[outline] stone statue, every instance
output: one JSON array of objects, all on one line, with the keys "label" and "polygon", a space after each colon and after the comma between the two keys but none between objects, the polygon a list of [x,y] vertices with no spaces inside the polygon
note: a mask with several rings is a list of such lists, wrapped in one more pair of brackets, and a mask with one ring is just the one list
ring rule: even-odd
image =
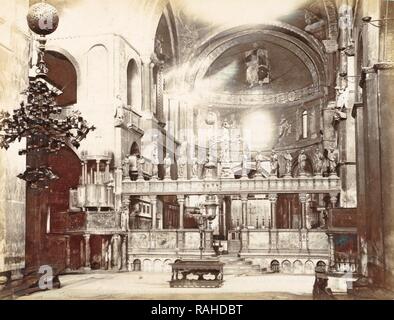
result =
[{"label": "stone statue", "polygon": [[171,167],[172,163],[169,152],[168,154],[167,152],[165,159],[164,160],[165,177],[164,179],[171,179]]},{"label": "stone statue", "polygon": [[315,153],[315,174],[321,176],[323,173],[324,156],[319,147],[317,147]]},{"label": "stone statue", "polygon": [[138,180],[144,180],[143,169],[143,165],[145,164],[145,160],[141,155],[137,160],[137,168],[138,176]]},{"label": "stone statue", "polygon": [[156,134],[154,137],[152,152],[151,158],[152,162],[152,178],[157,181],[158,175],[159,155],[158,145],[156,141],[154,140],[156,140],[158,136]]},{"label": "stone statue", "polygon": [[336,150],[333,148],[331,148],[328,150],[327,157],[329,165],[329,171],[330,175],[335,175],[337,174],[336,171],[338,163],[337,154]]},{"label": "stone statue", "polygon": [[260,152],[256,155],[255,160],[256,168],[256,172],[258,175],[262,175],[263,171],[262,162],[264,159],[264,158],[261,152]]},{"label": "stone statue", "polygon": [[226,120],[225,119],[222,125],[222,137],[221,142],[222,140],[221,147],[221,161],[222,163],[226,163],[230,162],[230,125],[228,121]]},{"label": "stone statue", "polygon": [[271,169],[271,176],[277,176],[278,174],[279,164],[278,160],[278,156],[274,150],[272,150],[270,159]]},{"label": "stone statue", "polygon": [[307,157],[305,153],[305,150],[301,150],[299,154],[298,158],[299,174],[300,176],[305,175],[306,171],[306,163]]},{"label": "stone statue", "polygon": [[124,120],[124,104],[119,94],[116,97],[116,102],[115,100],[116,105],[115,122],[115,126],[121,126]]},{"label": "stone statue", "polygon": [[287,176],[291,176],[292,164],[293,158],[291,154],[287,151],[285,155],[284,154],[284,158],[286,165],[286,170],[285,175]]},{"label": "stone statue", "polygon": [[128,179],[130,179],[130,161],[129,156],[126,156],[124,160],[123,158],[122,165],[122,174],[123,178]]},{"label": "stone statue", "polygon": [[268,53],[266,49],[257,47],[256,43],[253,50],[248,51],[245,53],[246,63],[246,81],[250,88],[260,85],[266,84],[270,82],[270,67]]},{"label": "stone statue", "polygon": [[281,139],[284,137],[285,137],[292,133],[291,132],[292,127],[291,125],[285,117],[283,113],[279,124],[279,139]]},{"label": "stone statue", "polygon": [[198,170],[199,166],[198,159],[194,157],[192,159],[192,179],[198,179]]},{"label": "stone statue", "polygon": [[309,33],[313,35],[317,38],[321,40],[324,38],[325,34],[325,23],[324,19],[319,18],[319,17],[310,11],[306,10],[305,11],[305,20],[306,26],[304,30]]},{"label": "stone statue", "polygon": [[134,154],[129,156],[129,160],[130,172],[134,173],[137,172],[138,172],[138,160],[137,155]]},{"label": "stone statue", "polygon": [[122,210],[121,215],[121,229],[124,231],[129,231],[129,211],[128,209],[126,210]]},{"label": "stone statue", "polygon": [[177,166],[178,172],[178,179],[183,179],[187,178],[187,158],[185,155],[181,155],[181,156],[178,160]]}]

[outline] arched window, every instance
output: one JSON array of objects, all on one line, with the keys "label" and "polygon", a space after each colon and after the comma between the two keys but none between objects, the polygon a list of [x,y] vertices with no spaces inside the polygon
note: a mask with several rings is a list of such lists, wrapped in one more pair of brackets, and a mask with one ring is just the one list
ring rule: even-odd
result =
[{"label": "arched window", "polygon": [[271,263],[270,268],[271,266],[271,271],[276,273],[279,272],[280,266],[280,265],[279,261],[275,260],[274,259]]},{"label": "arched window", "polygon": [[133,59],[129,61],[127,69],[127,105],[135,108],[139,110],[140,110],[141,106],[141,92],[140,79],[138,67],[135,61]]},{"label": "arched window", "polygon": [[140,270],[141,272],[141,261],[139,259],[135,259],[137,260],[134,260],[133,265],[133,271],[139,272]]},{"label": "arched window", "polygon": [[50,83],[59,89],[64,93],[57,97],[56,101],[58,105],[63,107],[71,105],[76,104],[77,100],[77,75],[76,70],[73,64],[62,54],[58,52],[52,51],[45,51],[45,61],[47,64],[49,70],[47,75]]},{"label": "arched window", "polygon": [[304,139],[308,138],[308,111],[305,110],[302,114],[302,138]]}]

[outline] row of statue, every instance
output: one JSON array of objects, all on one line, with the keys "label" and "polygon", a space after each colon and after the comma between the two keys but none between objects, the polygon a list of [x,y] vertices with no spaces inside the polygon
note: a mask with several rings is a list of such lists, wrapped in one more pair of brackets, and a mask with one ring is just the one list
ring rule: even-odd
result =
[{"label": "row of statue", "polygon": [[[278,177],[284,174],[285,177],[311,175],[312,173],[317,176],[330,175],[337,175],[338,157],[337,150],[333,148],[323,151],[318,146],[313,153],[308,152],[302,149],[295,158],[289,151],[279,153],[273,150],[269,158],[270,166],[270,171],[264,170],[263,163],[267,162],[267,158],[261,152],[257,154],[254,160],[256,176],[265,176]],[[192,180],[196,180],[202,177],[226,177],[233,178],[234,174],[231,168],[225,164],[208,156],[205,160],[194,157],[190,160],[185,156],[180,156],[176,164],[178,179],[187,179],[188,175],[188,166],[190,166],[190,175]],[[132,175],[137,177],[138,180],[144,180],[144,171],[145,159],[141,156],[137,154],[126,156],[122,163],[123,169],[123,177],[128,178]],[[171,169],[174,163],[168,152],[162,162],[163,168],[163,175],[165,180],[171,180]],[[247,153],[242,155],[241,166],[241,177],[247,177],[252,168],[250,157]],[[157,155],[152,160],[152,179],[158,180],[160,162]],[[281,163],[285,165],[281,171]]]},{"label": "row of statue", "polygon": [[[318,146],[310,159],[313,168],[311,168],[315,175],[321,176],[325,173],[332,175],[337,175],[338,157],[337,151],[333,148],[326,150],[326,156],[321,150]],[[303,148],[299,153],[295,162],[292,155],[289,151],[285,152],[282,156],[285,164],[285,176],[291,176],[293,169],[293,165],[298,165],[298,175],[302,176],[306,175],[307,171],[307,165],[309,156]],[[278,176],[280,167],[279,162],[279,158],[278,154],[273,150],[270,157],[270,164],[271,168],[270,176]],[[260,173],[257,168],[261,168],[261,161],[262,157],[261,154],[256,157],[256,170]]]}]

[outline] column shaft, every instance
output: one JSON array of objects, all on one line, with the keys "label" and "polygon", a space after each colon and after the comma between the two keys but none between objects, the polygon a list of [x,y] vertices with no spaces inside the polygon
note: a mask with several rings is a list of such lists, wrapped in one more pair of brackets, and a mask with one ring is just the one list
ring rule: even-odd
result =
[{"label": "column shaft", "polygon": [[178,196],[179,210],[179,229],[183,229],[184,227],[184,209],[185,197],[183,196]]},{"label": "column shaft", "polygon": [[91,256],[90,243],[90,234],[86,234],[84,235],[85,249],[85,269],[89,269],[89,271],[91,266],[90,261]]}]

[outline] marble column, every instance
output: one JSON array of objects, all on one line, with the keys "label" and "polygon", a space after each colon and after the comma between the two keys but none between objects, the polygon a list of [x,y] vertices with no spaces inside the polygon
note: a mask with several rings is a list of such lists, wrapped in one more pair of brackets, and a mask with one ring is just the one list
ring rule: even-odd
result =
[{"label": "marble column", "polygon": [[307,195],[302,193],[300,194],[299,195],[299,199],[301,203],[301,209],[302,207],[301,216],[301,229],[305,229],[307,228],[306,221],[306,209]]},{"label": "marble column", "polygon": [[150,67],[151,61],[150,56],[144,56],[146,57],[142,57],[142,70],[141,74],[142,92],[142,111],[149,112],[151,109],[151,86]]},{"label": "marble column", "polygon": [[248,196],[247,194],[243,194],[242,196],[241,194],[242,208],[242,228],[247,228],[248,226],[248,219],[247,215],[248,203]]},{"label": "marble column", "polygon": [[106,241],[104,237],[101,240],[101,269],[105,270],[106,268]]},{"label": "marble column", "polygon": [[122,240],[122,249],[121,247],[122,255],[122,259],[121,263],[122,265],[121,270],[123,271],[127,271],[127,240],[128,236],[127,235],[123,235]]},{"label": "marble column", "polygon": [[275,229],[277,228],[276,215],[276,210],[278,195],[276,194],[270,194],[269,197],[271,213],[271,219],[270,228]]},{"label": "marble column", "polygon": [[150,199],[151,205],[152,223],[152,230],[155,230],[157,227],[157,196],[151,196]]},{"label": "marble column", "polygon": [[334,193],[336,194],[330,194],[330,195],[331,210],[329,210],[329,214],[328,221],[329,219],[328,227],[331,228],[333,227],[333,210],[336,207],[338,199],[338,194]]},{"label": "marble column", "polygon": [[116,234],[114,235],[113,235],[111,243],[112,247],[112,263],[113,267],[117,270],[120,270],[121,266],[121,256],[119,257],[120,250],[119,245],[120,239],[120,235]]},{"label": "marble column", "polygon": [[65,248],[66,254],[66,259],[65,264],[66,272],[71,270],[71,258],[70,241],[70,236],[66,236],[65,238],[66,250]]},{"label": "marble column", "polygon": [[163,66],[158,66],[157,77],[156,98],[156,114],[160,125],[164,125],[165,123],[164,115],[163,96],[164,81],[163,74]]},{"label": "marble column", "polygon": [[82,185],[86,184],[85,169],[85,162],[82,161],[81,164],[82,167],[81,168],[82,175],[81,176],[81,185]]},{"label": "marble column", "polygon": [[184,214],[185,200],[185,196],[183,195],[178,195],[177,198],[179,206],[179,229],[183,229],[184,227]]},{"label": "marble column", "polygon": [[82,162],[84,163],[84,168],[83,166],[84,174],[84,179],[85,179],[84,183],[87,184],[88,184],[88,162],[86,161]]},{"label": "marble column", "polygon": [[91,269],[91,265],[90,261],[91,257],[90,240],[90,234],[84,234],[83,237],[84,237],[85,253],[85,259],[84,270],[88,271]]},{"label": "marble column", "polygon": [[80,267],[79,267],[82,271],[84,267],[85,256],[84,251],[85,251],[84,248],[84,240],[80,240],[79,246],[80,252]]},{"label": "marble column", "polygon": [[102,183],[100,177],[100,160],[96,160],[96,179],[95,184],[99,184]]},{"label": "marble column", "polygon": [[334,271],[335,269],[335,248],[334,239],[334,235],[330,233],[329,235],[328,233],[329,245],[330,254],[329,257],[329,269],[330,271]]}]

